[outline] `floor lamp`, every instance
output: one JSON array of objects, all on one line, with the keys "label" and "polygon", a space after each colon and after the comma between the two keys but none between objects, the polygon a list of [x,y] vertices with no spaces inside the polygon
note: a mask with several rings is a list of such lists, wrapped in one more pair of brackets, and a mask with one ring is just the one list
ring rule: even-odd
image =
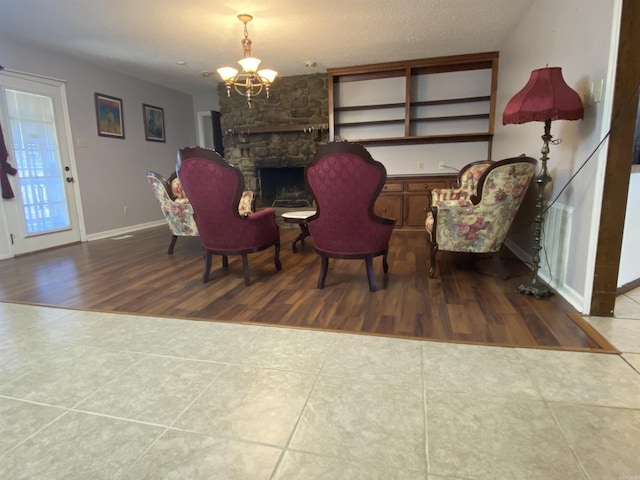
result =
[{"label": "floor lamp", "polygon": [[569,87],[563,79],[561,67],[548,67],[532,71],[528,84],[508,102],[503,114],[503,124],[520,124],[535,121],[544,122],[543,144],[540,170],[535,179],[538,189],[538,194],[536,203],[535,232],[533,251],[533,276],[532,280],[519,286],[518,292],[542,298],[552,295],[552,289],[539,278],[538,273],[540,258],[542,225],[544,220],[545,210],[545,202],[544,195],[545,187],[551,180],[547,165],[549,146],[553,137],[549,134],[552,120],[578,120],[584,117],[584,108],[579,94]]}]

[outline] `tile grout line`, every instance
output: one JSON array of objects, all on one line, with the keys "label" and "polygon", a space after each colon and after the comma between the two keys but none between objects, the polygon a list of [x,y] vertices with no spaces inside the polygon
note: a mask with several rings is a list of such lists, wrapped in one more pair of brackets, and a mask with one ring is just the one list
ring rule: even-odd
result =
[{"label": "tile grout line", "polygon": [[316,377],[305,402],[301,409],[297,419],[285,444],[270,477],[270,480],[274,480],[283,462],[285,454],[289,449],[292,440],[297,430],[298,426],[307,407],[311,397],[316,388],[328,359],[335,347],[338,337],[334,337],[330,347],[323,360],[318,371],[315,375]]},{"label": "tile grout line", "polygon": [[550,402],[543,398],[543,401],[548,412],[550,413],[554,423],[560,432],[564,440],[571,451],[582,473],[586,480],[591,480],[591,477],[571,442],[570,441],[565,431],[562,427],[558,419],[553,410],[550,406]]},{"label": "tile grout line", "polygon": [[424,441],[425,465],[425,475],[428,476],[431,472],[431,468],[429,450],[428,416],[427,395],[427,391],[425,378],[426,372],[425,368],[427,352],[424,343],[421,347],[421,367],[422,373],[421,377],[422,387],[423,413]]},{"label": "tile grout line", "polygon": [[[29,440],[34,437],[57,421],[64,416],[68,414],[70,410],[63,408],[61,409],[65,410],[59,415],[49,422],[44,425],[22,440],[1,455],[0,454],[0,458],[4,458],[11,452],[15,450]],[[62,408],[60,407],[54,407],[48,406],[54,408]],[[34,402],[27,402],[30,403],[36,403]]]},{"label": "tile grout line", "polygon": [[119,478],[123,478],[124,475],[154,447],[169,430],[173,430],[172,427],[175,423],[184,413],[187,410],[193,405],[215,381],[221,374],[230,367],[227,365],[211,379],[211,380],[193,400],[183,409],[180,412],[169,425],[158,425],[164,427],[164,431],[158,435],[158,437],[152,442],[149,445],[140,455],[127,466],[123,468]]}]

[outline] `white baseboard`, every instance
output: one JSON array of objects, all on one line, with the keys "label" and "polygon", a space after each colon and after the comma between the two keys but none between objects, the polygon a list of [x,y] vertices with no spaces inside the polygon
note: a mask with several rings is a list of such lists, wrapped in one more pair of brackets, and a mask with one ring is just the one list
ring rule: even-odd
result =
[{"label": "white baseboard", "polygon": [[157,221],[135,225],[118,229],[111,230],[98,233],[94,234],[87,235],[87,241],[92,241],[107,238],[113,237],[150,228],[156,227],[162,225],[166,225],[166,220],[159,220]]},{"label": "white baseboard", "polygon": [[[562,284],[549,278],[548,272],[539,270],[538,272],[539,278],[545,282],[567,301],[577,310],[583,314],[589,313],[582,311],[585,298],[566,284]],[[505,245],[515,256],[528,265],[531,265],[532,259],[531,253],[524,250],[518,245],[510,239],[506,239]]]}]

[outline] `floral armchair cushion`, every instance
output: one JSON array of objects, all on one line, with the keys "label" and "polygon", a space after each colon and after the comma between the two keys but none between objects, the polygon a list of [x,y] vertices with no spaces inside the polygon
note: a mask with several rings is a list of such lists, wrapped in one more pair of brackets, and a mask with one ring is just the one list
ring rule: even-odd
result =
[{"label": "floral armchair cushion", "polygon": [[180,203],[188,203],[189,201],[183,189],[179,179],[176,177],[171,180],[171,191],[173,195],[173,201]]},{"label": "floral armchair cushion", "polygon": [[488,160],[486,161],[480,161],[469,164],[460,171],[458,177],[458,186],[454,188],[440,189],[433,189],[431,192],[432,198],[431,205],[437,205],[442,201],[455,200],[466,200],[472,195],[476,193],[476,189],[478,182],[482,175],[494,162]]},{"label": "floral armchair cushion", "polygon": [[[241,216],[246,216],[255,211],[255,199],[256,195],[253,191],[247,190],[243,192],[239,202],[238,211]],[[189,201],[186,194],[183,189],[181,184],[179,178],[175,177],[171,182],[171,190],[175,202],[180,203],[188,203]]]},{"label": "floral armchair cushion", "polygon": [[248,190],[243,192],[239,202],[238,211],[241,216],[248,216],[250,213],[255,212],[255,196],[254,192]]},{"label": "floral armchair cushion", "polygon": [[494,163],[479,180],[478,185],[480,189],[479,195],[471,195],[468,200],[459,199],[443,200],[432,206],[432,210],[428,215],[425,226],[433,243],[437,244],[437,249],[450,251],[484,253],[496,252],[500,249],[527,190],[535,171],[535,160],[525,157],[518,157]]}]

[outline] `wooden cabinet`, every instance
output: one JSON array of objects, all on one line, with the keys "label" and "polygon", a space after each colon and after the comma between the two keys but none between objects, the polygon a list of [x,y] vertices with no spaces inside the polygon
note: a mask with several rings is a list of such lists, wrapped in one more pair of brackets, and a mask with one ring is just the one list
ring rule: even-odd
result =
[{"label": "wooden cabinet", "polygon": [[406,227],[424,227],[425,222],[430,204],[430,194],[414,194],[410,195],[406,195],[404,199],[405,206],[404,225]]},{"label": "wooden cabinet", "polygon": [[486,144],[489,158],[494,130],[494,124],[498,70],[498,52],[484,53],[328,69],[329,105],[329,140],[343,139],[371,146],[480,142]]},{"label": "wooden cabinet", "polygon": [[[378,198],[374,206],[374,210],[378,215],[389,218],[395,218],[397,221],[403,217],[403,198],[402,193],[396,193],[402,191],[391,189],[386,191],[384,190]],[[396,187],[396,185],[385,184],[385,187],[390,186]],[[396,184],[402,189],[402,183]]]},{"label": "wooden cabinet", "polygon": [[396,228],[417,229],[423,228],[430,205],[431,193],[432,188],[449,188],[456,184],[457,175],[420,176],[411,175],[409,176],[397,176],[389,177],[374,205],[374,212],[382,217],[396,218]]}]

